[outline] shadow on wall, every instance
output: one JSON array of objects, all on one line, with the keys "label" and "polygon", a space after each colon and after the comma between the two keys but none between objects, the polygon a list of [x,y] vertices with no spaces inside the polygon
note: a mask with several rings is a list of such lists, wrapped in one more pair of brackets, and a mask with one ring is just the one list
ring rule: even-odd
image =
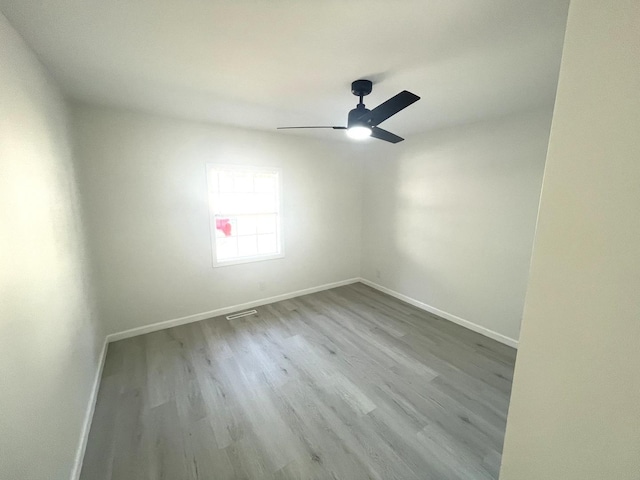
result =
[{"label": "shadow on wall", "polygon": [[398,148],[374,159],[366,173],[363,230],[363,275],[370,280],[434,307],[514,339],[518,338],[526,285],[551,116],[551,108],[524,112],[473,124],[432,132],[413,138]]}]

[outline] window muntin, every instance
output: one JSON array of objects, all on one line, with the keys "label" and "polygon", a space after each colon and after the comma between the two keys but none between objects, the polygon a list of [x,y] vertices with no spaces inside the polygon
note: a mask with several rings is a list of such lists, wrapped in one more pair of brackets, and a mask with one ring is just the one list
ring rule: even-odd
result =
[{"label": "window muntin", "polygon": [[214,267],[277,258],[281,258],[283,254],[280,220],[281,201],[280,192],[281,175],[279,169],[208,164],[208,175],[209,198]]}]

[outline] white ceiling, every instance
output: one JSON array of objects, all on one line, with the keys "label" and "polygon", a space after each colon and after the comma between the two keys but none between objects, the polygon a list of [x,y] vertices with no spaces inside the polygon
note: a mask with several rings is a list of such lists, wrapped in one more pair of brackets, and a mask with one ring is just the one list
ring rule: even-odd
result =
[{"label": "white ceiling", "polygon": [[[553,102],[561,54],[568,0],[152,0],[44,0],[40,1],[0,0],[0,8],[52,73],[68,96],[86,102],[113,105],[194,119],[269,130],[288,125],[345,125],[347,113],[358,101],[350,92],[350,81],[363,77],[374,81],[374,92],[364,100],[370,109],[405,88],[423,99],[381,125],[404,137],[419,132]],[[343,136],[334,131],[302,130],[296,134]]]}]

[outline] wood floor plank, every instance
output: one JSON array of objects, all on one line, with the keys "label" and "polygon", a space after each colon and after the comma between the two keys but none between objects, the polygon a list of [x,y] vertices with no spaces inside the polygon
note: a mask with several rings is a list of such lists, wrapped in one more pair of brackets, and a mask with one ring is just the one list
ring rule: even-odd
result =
[{"label": "wood floor plank", "polygon": [[333,479],[356,480],[375,479],[490,480],[498,477],[515,357],[515,350],[358,283],[255,308],[258,314],[233,320],[218,317],[113,343],[109,347],[81,476],[82,480],[239,479]]},{"label": "wood floor plank", "polygon": [[130,389],[123,392],[118,399],[115,423],[115,429],[119,433],[114,446],[114,455],[111,478],[145,478],[146,474],[145,470],[147,466],[137,460],[146,456],[145,445],[143,441],[144,427],[142,422],[144,415],[145,404],[144,389]]},{"label": "wood floor plank", "polygon": [[146,410],[143,420],[143,439],[146,455],[140,455],[139,461],[144,463],[140,468],[148,472],[149,479],[177,479],[188,478],[188,468],[184,438],[182,432],[185,427],[180,424],[176,402],[172,400]]},{"label": "wood floor plank", "polygon": [[105,480],[112,478],[112,472],[116,439],[126,434],[117,430],[114,420],[117,416],[120,405],[120,395],[123,381],[120,375],[111,374],[102,378],[89,438],[86,449],[80,478],[86,479]]}]

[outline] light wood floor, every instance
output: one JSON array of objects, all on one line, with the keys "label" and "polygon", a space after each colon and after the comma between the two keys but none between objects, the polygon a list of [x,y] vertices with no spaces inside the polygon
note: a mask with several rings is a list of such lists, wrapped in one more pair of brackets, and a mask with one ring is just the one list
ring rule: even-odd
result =
[{"label": "light wood floor", "polygon": [[515,356],[515,350],[389,297],[359,283],[257,308],[258,315],[229,321],[219,317],[110,344],[81,476],[83,480],[128,479],[381,479],[494,479],[498,476]]}]

